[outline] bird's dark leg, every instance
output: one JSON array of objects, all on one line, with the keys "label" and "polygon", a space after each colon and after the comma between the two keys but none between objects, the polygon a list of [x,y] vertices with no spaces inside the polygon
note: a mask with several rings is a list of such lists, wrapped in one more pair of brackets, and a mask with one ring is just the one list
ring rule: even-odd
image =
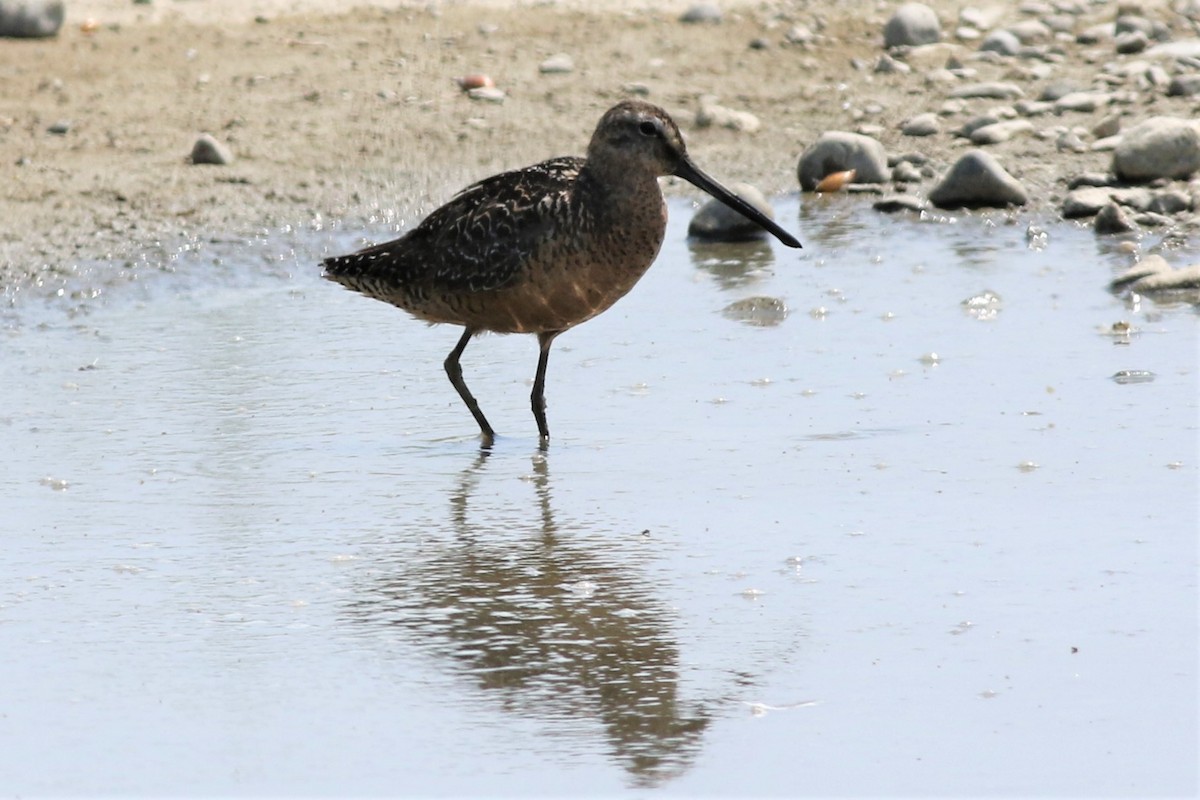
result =
[{"label": "bird's dark leg", "polygon": [[539,332],[538,337],[540,351],[538,364],[531,396],[531,404],[533,413],[538,426],[541,442],[544,446],[549,440],[549,433],[545,413],[546,405],[544,396],[545,376],[551,344],[561,331]]},{"label": "bird's dark leg", "polygon": [[468,326],[457,344],[445,360],[444,364],[445,370],[452,384],[474,417],[481,429],[484,447],[489,447],[494,442],[495,433],[483,414],[476,400],[467,387],[463,379],[459,360],[469,341],[477,332]]}]

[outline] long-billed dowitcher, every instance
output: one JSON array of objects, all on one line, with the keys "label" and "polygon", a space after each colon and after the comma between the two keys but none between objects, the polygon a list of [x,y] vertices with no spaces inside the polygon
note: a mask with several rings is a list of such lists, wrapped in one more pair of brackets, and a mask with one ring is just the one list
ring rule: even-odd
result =
[{"label": "long-billed dowitcher", "polygon": [[543,393],[550,345],[559,334],[605,311],[628,292],[654,262],[664,237],[667,213],[657,178],[672,175],[681,177],[758,223],[791,248],[801,244],[780,226],[700,170],[690,161],[679,129],[663,109],[641,101],[623,101],[604,113],[589,143],[586,158],[562,157],[490,177],[465,189],[402,237],[346,255],[324,259],[325,277],[368,296],[388,302],[427,322],[462,325],[465,331],[444,362],[446,374],[480,426],[485,446],[492,443],[495,433],[464,381],[459,360],[470,339],[483,331],[536,334],[541,348],[530,402],[543,445],[549,438]]}]

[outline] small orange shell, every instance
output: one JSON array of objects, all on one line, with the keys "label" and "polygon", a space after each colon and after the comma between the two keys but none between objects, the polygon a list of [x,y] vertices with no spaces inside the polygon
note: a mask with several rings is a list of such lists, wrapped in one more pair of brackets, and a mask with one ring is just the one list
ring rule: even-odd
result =
[{"label": "small orange shell", "polygon": [[99,29],[99,22],[93,18],[89,18],[80,24],[80,31],[85,34],[91,34],[95,32]]},{"label": "small orange shell", "polygon": [[467,91],[480,88],[494,88],[495,84],[491,77],[485,74],[469,74],[456,79],[459,86],[463,91]]},{"label": "small orange shell", "polygon": [[856,174],[855,169],[831,173],[823,178],[816,186],[814,190],[819,193],[832,193],[840,190],[852,182]]}]

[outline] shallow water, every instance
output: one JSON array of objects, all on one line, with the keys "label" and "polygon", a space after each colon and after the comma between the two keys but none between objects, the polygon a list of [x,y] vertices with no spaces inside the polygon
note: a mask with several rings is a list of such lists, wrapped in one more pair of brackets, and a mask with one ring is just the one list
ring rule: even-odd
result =
[{"label": "shallow water", "polygon": [[[1051,225],[1045,249],[1030,248],[1023,225],[890,219],[846,198],[777,207],[807,249],[689,246],[683,237],[689,209],[677,203],[660,263],[615,309],[559,339],[551,359],[547,395],[553,444],[541,453],[527,398],[537,350],[529,337],[482,337],[466,350],[464,372],[501,437],[487,454],[440,366],[458,331],[426,326],[318,279],[315,252],[355,246],[349,235],[315,232],[295,256],[268,238],[240,258],[236,247],[184,256],[169,274],[74,315],[29,300],[8,322],[0,365],[4,558],[0,565],[0,783],[6,795],[593,795],[643,788],[668,795],[1191,794],[1197,790],[1198,316],[1193,306],[1122,301],[1103,287],[1128,261],[1085,229]],[[726,307],[756,295],[776,301],[744,314]],[[961,303],[989,289],[1000,302],[974,311]],[[1122,369],[1153,372],[1153,380],[1114,381]]]}]

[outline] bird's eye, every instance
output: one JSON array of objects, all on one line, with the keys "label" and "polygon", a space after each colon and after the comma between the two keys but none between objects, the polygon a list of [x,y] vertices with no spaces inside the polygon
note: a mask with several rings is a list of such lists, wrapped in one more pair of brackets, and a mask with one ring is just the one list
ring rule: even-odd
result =
[{"label": "bird's eye", "polygon": [[650,121],[644,121],[640,123],[639,128],[640,133],[646,136],[656,136],[659,132],[658,126],[654,123]]}]

